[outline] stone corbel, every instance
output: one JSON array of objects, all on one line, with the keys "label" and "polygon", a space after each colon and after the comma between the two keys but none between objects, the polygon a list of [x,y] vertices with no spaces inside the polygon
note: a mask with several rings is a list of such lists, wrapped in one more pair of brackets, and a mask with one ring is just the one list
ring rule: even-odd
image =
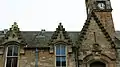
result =
[{"label": "stone corbel", "polygon": [[72,46],[70,44],[68,47],[68,53],[72,53]]},{"label": "stone corbel", "polygon": [[50,48],[49,53],[52,54],[54,53],[54,49],[53,46],[50,46]]},{"label": "stone corbel", "polygon": [[101,54],[101,50],[98,51],[97,49],[97,51],[93,50],[93,55],[95,60],[101,59],[100,58]]},{"label": "stone corbel", "polygon": [[25,54],[25,51],[23,47],[21,48],[20,49],[20,54],[23,55]]}]

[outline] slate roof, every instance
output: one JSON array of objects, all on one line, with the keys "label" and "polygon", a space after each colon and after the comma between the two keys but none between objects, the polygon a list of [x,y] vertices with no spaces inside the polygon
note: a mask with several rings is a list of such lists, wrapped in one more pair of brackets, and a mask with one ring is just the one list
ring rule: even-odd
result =
[{"label": "slate roof", "polygon": [[[21,31],[21,33],[24,39],[27,44],[27,47],[49,47],[49,44],[48,43],[52,36],[54,32],[55,31],[45,31],[44,36],[39,35],[38,38],[39,36],[38,40],[36,37],[39,33],[40,34],[41,31]],[[76,40],[77,42],[80,36],[80,31],[67,31],[69,36],[72,41],[73,45],[76,45]],[[116,47],[120,47],[120,31],[116,31],[115,34],[115,44],[118,46]],[[0,31],[0,44],[2,42],[2,38],[5,36],[3,32],[4,31]]]},{"label": "slate roof", "polygon": [[[9,36],[13,38],[15,37],[19,38],[17,39],[22,41],[19,43],[23,44],[27,45],[26,46],[31,48],[36,47],[49,47],[49,46],[51,39],[57,39],[55,38],[57,34],[58,37],[58,33],[61,35],[59,35],[61,39],[62,34],[65,38],[65,39],[69,39],[67,37],[71,38],[68,40],[72,40],[71,43],[72,41],[72,45],[76,45],[77,46],[78,41],[82,42],[83,39],[85,34],[86,34],[86,31],[89,25],[91,17],[90,19],[88,16],[88,21],[87,19],[85,24],[86,25],[84,25],[82,30],[80,31],[65,31],[65,27],[64,29],[61,23],[58,25],[58,28],[56,28],[56,31],[47,31],[43,30],[39,31],[19,31],[19,30],[18,26],[16,22],[15,21],[13,26],[12,24],[12,26],[8,32],[2,31],[0,31],[0,45],[2,45],[2,43],[6,40],[4,39],[8,39]],[[103,26],[98,19],[94,13],[93,12],[90,16],[94,17],[94,20],[96,20],[96,22],[101,29],[102,31],[106,36],[106,37],[111,43],[115,43],[117,46],[120,46],[119,43],[120,45],[120,31],[116,31],[115,34],[115,39],[114,39],[115,41],[113,42],[112,40],[106,31]],[[64,33],[68,32],[67,33],[67,34]],[[61,32],[63,33],[60,33]]]},{"label": "slate roof", "polygon": [[117,37],[120,41],[120,31],[116,31],[115,33],[116,39]]},{"label": "slate roof", "polygon": [[115,34],[115,40],[114,38],[116,46],[118,48],[120,48],[120,31],[116,31]]},{"label": "slate roof", "polygon": [[[27,47],[49,47],[48,44],[48,43],[52,36],[54,32],[55,31],[45,31],[44,35],[38,35],[42,32],[40,31],[21,31],[21,33],[24,39],[27,44]],[[79,33],[81,32],[77,31],[67,31],[69,36],[73,43],[74,45],[78,39]],[[0,31],[0,43],[2,39],[2,37],[4,37],[3,31]]]}]

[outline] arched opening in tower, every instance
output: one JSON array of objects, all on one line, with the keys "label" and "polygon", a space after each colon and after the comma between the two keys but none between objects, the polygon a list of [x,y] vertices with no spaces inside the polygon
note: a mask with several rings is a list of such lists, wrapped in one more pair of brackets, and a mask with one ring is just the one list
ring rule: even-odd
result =
[{"label": "arched opening in tower", "polygon": [[106,67],[106,64],[98,61],[96,62],[94,62],[90,64],[90,67]]}]

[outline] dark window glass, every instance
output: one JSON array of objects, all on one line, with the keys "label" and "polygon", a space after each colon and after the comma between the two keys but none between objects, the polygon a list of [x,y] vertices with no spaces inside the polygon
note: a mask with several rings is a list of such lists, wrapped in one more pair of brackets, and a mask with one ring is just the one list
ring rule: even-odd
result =
[{"label": "dark window glass", "polygon": [[58,46],[60,45],[56,46],[56,55],[60,55],[60,46]]},{"label": "dark window glass", "polygon": [[12,67],[12,58],[9,58],[8,56],[7,60],[6,67]]},{"label": "dark window glass", "polygon": [[66,57],[61,57],[61,61],[66,61]]},{"label": "dark window glass", "polygon": [[18,47],[16,46],[9,46],[8,49],[6,59],[7,59],[6,63],[6,67],[17,67],[18,55]]},{"label": "dark window glass", "polygon": [[60,66],[60,61],[56,61],[56,66]]},{"label": "dark window glass", "polygon": [[105,67],[107,66],[103,63],[98,61],[96,62],[92,63],[91,62],[90,67]]},{"label": "dark window glass", "polygon": [[65,49],[65,46],[62,45],[61,48],[61,55],[65,56],[65,51],[66,53]]},{"label": "dark window glass", "polygon": [[62,66],[66,66],[66,61],[62,61]]},{"label": "dark window glass", "polygon": [[56,57],[56,61],[60,61],[60,57]]},{"label": "dark window glass", "polygon": [[16,46],[14,46],[13,56],[18,56],[18,47]]},{"label": "dark window glass", "polygon": [[66,67],[66,46],[62,45],[57,45],[56,48],[56,67]]},{"label": "dark window glass", "polygon": [[8,51],[7,56],[12,56],[13,47],[8,47]]},{"label": "dark window glass", "polygon": [[56,66],[60,66],[60,57],[56,57]]},{"label": "dark window glass", "polygon": [[8,50],[7,56],[17,56],[18,54],[18,47],[16,46],[10,46],[9,45]]},{"label": "dark window glass", "polygon": [[12,58],[12,67],[17,67],[17,57],[13,57],[15,58]]},{"label": "dark window glass", "polygon": [[66,66],[66,57],[61,57],[62,66]]},{"label": "dark window glass", "polygon": [[7,60],[6,67],[17,67],[17,57],[8,57]]}]

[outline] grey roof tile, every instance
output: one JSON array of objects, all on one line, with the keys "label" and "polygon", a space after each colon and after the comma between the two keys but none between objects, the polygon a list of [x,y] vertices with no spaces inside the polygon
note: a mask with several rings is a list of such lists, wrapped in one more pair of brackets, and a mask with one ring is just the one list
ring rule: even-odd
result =
[{"label": "grey roof tile", "polygon": [[[51,37],[53,35],[54,31],[45,31],[44,36],[42,36],[37,34],[40,34],[41,31],[21,31],[21,33],[23,37],[27,44],[27,47],[50,47],[48,46],[48,43],[51,38]],[[68,31],[68,34],[70,36],[70,39],[72,40],[73,44],[75,44],[76,41],[77,41],[78,38],[79,31]],[[0,40],[2,40],[2,36],[3,36],[3,34],[2,31],[0,31],[0,35],[1,37],[0,37]],[[38,35],[38,36],[37,35]]]},{"label": "grey roof tile", "polygon": [[[41,31],[21,31],[21,33],[25,41],[26,41],[27,44],[27,47],[50,47],[48,45],[49,40],[51,39],[51,37],[54,32],[54,31],[45,31],[44,36],[39,36],[39,38],[37,40],[36,35],[40,34]],[[75,46],[77,40],[78,41],[78,36],[79,36],[80,31],[67,31],[68,32],[68,34],[70,36],[70,38]],[[115,39],[115,42],[117,44],[117,46],[120,46],[120,31],[117,31],[115,32],[115,36],[117,39]],[[0,31],[0,43],[2,41],[2,37],[4,37],[3,31]],[[45,37],[44,37],[45,36]]]}]

